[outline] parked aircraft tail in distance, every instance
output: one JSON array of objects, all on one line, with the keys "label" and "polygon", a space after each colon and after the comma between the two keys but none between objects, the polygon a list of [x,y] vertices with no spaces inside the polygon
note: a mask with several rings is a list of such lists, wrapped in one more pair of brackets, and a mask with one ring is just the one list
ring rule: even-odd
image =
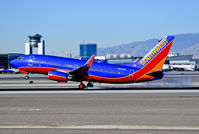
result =
[{"label": "parked aircraft tail in distance", "polygon": [[13,72],[15,71],[11,70],[4,68],[4,66],[0,66],[0,73],[15,73]]}]

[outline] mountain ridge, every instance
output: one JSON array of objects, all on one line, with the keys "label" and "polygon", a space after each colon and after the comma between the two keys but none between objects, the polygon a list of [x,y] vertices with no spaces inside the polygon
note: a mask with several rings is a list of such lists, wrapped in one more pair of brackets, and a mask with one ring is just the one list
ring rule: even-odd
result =
[{"label": "mountain ridge", "polygon": [[[132,42],[128,44],[123,44],[111,47],[102,48],[98,48],[97,51],[98,51],[98,55],[115,54],[130,54],[134,56],[143,56],[149,51],[157,44],[159,39],[157,38],[152,38],[154,39],[149,39],[144,41],[140,41]],[[170,51],[171,52],[178,52],[181,54],[192,54],[195,56],[199,56],[199,54],[196,53],[199,52],[199,33],[189,33],[187,34],[178,34],[174,35],[175,37],[174,42]]]}]

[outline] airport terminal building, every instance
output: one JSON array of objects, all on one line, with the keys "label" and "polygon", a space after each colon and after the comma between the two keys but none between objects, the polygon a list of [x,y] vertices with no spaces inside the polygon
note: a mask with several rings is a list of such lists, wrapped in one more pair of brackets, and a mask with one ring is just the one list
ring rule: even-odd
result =
[{"label": "airport terminal building", "polygon": [[0,66],[4,66],[3,67],[8,69],[12,68],[12,67],[9,62],[14,59],[18,58],[20,56],[25,54],[17,53],[9,53],[7,54],[0,54]]},{"label": "airport terminal building", "polygon": [[186,71],[193,71],[197,70],[197,65],[198,61],[197,60],[193,60],[193,55],[183,55],[177,54],[179,55],[172,56],[168,56],[164,66],[163,69],[168,70]]},{"label": "airport terminal building", "polygon": [[85,43],[87,44],[84,43],[82,44],[80,44],[80,59],[84,60],[88,60],[93,54],[97,55],[97,44],[91,43]]}]

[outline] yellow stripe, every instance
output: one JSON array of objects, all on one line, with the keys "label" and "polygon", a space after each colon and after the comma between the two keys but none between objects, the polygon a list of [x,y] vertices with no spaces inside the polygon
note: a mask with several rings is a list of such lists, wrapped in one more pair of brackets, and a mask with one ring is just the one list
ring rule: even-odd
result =
[{"label": "yellow stripe", "polygon": [[158,54],[153,57],[153,59],[152,59],[145,65],[143,66],[145,66],[151,62],[154,58],[160,54],[162,50],[166,49],[173,41],[173,39],[166,47],[161,50]]},{"label": "yellow stripe", "polygon": [[[160,63],[161,65],[161,62],[165,60],[167,57],[167,55],[163,60],[156,65],[152,70],[158,66]],[[136,80],[136,81],[139,80],[145,76],[145,74],[143,75],[137,79]],[[153,78],[152,75],[151,77]]]}]

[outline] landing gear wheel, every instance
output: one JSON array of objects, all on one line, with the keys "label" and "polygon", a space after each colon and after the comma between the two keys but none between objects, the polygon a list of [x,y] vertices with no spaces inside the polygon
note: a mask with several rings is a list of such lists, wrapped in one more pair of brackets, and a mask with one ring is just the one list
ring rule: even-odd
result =
[{"label": "landing gear wheel", "polygon": [[29,78],[29,76],[25,76],[25,79],[28,80]]},{"label": "landing gear wheel", "polygon": [[79,89],[84,89],[85,88],[85,84],[81,83],[80,82]]},{"label": "landing gear wheel", "polygon": [[33,84],[33,81],[29,81],[30,84]]},{"label": "landing gear wheel", "polygon": [[93,84],[89,82],[87,85],[87,87],[93,87]]}]

